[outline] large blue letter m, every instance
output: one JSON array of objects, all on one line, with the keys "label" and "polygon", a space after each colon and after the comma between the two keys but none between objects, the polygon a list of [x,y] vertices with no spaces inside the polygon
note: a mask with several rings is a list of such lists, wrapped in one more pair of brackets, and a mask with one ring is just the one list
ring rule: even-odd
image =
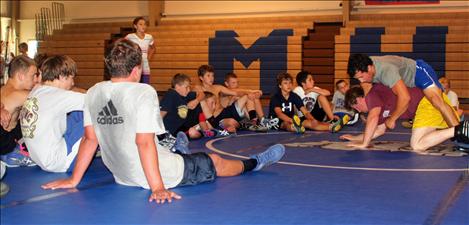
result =
[{"label": "large blue letter m", "polygon": [[216,31],[215,38],[209,38],[209,64],[215,68],[215,83],[223,83],[224,76],[228,73],[234,71],[233,60],[239,61],[247,69],[253,61],[260,60],[260,88],[265,93],[271,93],[276,86],[276,75],[281,72],[287,72],[288,37],[293,35],[293,29],[281,29],[274,30],[266,37],[261,37],[254,42],[247,50],[237,39],[238,35],[235,31],[231,30],[225,31]]}]

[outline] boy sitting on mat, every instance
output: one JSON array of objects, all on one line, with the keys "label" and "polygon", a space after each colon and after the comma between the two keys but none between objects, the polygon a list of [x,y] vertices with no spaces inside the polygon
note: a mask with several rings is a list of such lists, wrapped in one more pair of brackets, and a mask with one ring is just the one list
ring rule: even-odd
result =
[{"label": "boy sitting on mat", "polygon": [[[275,127],[278,127],[278,118],[272,119],[266,118],[264,112],[260,99],[262,95],[262,91],[258,90],[254,90],[240,89],[239,86],[238,76],[234,73],[226,73],[224,84],[228,89],[236,91],[243,91],[248,93],[248,99],[246,103],[246,110],[245,114],[247,114],[240,123],[241,127],[247,129],[251,131],[255,131],[259,132],[266,131],[270,129],[275,129]],[[220,102],[223,107],[227,107],[238,101],[240,97],[225,95],[221,94],[220,98]]]},{"label": "boy sitting on mat", "polygon": [[[340,118],[333,114],[331,106],[327,97],[331,94],[330,91],[315,86],[315,82],[312,74],[306,71],[300,71],[296,77],[296,81],[298,86],[293,89],[293,92],[299,96],[302,100],[304,105],[314,118],[319,121],[324,121],[328,120],[330,121],[337,120]],[[302,115],[301,113],[298,114]]]},{"label": "boy sitting on mat", "polygon": [[189,76],[184,74],[177,74],[173,76],[171,83],[171,88],[167,91],[162,100],[160,106],[160,111],[165,127],[174,138],[180,130],[181,131],[186,133],[191,139],[199,138],[203,135],[198,131],[196,127],[200,126],[204,132],[209,130],[206,120],[201,114],[203,114],[200,103],[204,98],[204,92],[194,92],[190,90],[191,80]]},{"label": "boy sitting on mat", "polygon": [[[247,104],[249,94],[255,94],[255,91],[243,90],[231,90],[224,86],[218,84],[214,84],[214,68],[209,65],[203,65],[198,68],[198,77],[201,83],[200,85],[195,85],[194,90],[197,91],[207,91],[213,93],[216,100],[215,111],[210,111],[203,101],[201,106],[208,122],[215,128],[225,130],[231,133],[236,132],[236,130],[240,125],[239,123],[245,115],[245,111],[249,111],[254,109],[254,106]],[[229,96],[234,96],[238,97],[238,100],[227,106],[223,106],[220,101],[220,95]]]},{"label": "boy sitting on mat", "polygon": [[[76,165],[70,178],[54,181],[41,186],[45,189],[72,188],[78,185],[91,161],[99,143],[102,154],[102,159],[113,175],[117,183],[130,186],[137,186],[152,190],[149,200],[158,203],[170,202],[174,199],[179,199],[182,197],[169,189],[176,186],[193,185],[214,180],[216,176],[234,176],[249,171],[256,171],[276,162],[282,158],[285,150],[283,145],[278,144],[271,147],[265,151],[245,160],[231,160],[223,159],[219,155],[200,152],[192,154],[173,153],[159,144],[154,135],[166,132],[161,118],[157,93],[149,84],[138,83],[141,73],[142,54],[140,48],[135,44],[127,40],[117,40],[105,60],[111,76],[111,80],[101,82],[89,89],[85,98],[85,109],[84,113],[85,129],[85,134],[81,143]],[[113,106],[112,116],[102,115],[103,110],[111,105]],[[104,122],[100,124],[101,118],[105,118]]]},{"label": "boy sitting on mat", "polygon": [[[422,153],[429,148],[452,138],[459,142],[469,144],[469,125],[468,121],[463,121],[459,126],[449,128],[442,115],[430,102],[423,94],[419,88],[407,88],[411,98],[407,110],[401,115],[400,119],[414,119],[410,144],[415,152]],[[341,136],[340,139],[351,141],[349,146],[360,149],[366,149],[370,144],[371,140],[384,134],[386,130],[385,121],[392,113],[396,108],[396,96],[391,89],[381,84],[374,84],[369,93],[365,96],[362,87],[352,87],[346,94],[346,107],[355,109],[359,112],[368,112],[368,116],[366,120],[366,127],[364,133],[359,135],[354,135],[346,134]],[[444,98],[445,102],[449,101],[445,95]]]},{"label": "boy sitting on mat", "polygon": [[21,108],[26,100],[30,91],[36,84],[40,82],[40,73],[38,73],[35,62],[31,59],[25,56],[18,56],[11,61],[8,73],[9,73],[9,78],[6,84],[0,88],[0,97],[2,116],[2,126],[0,126],[0,158],[8,167],[29,166],[35,166],[36,164],[32,161],[28,152],[24,150],[23,146],[19,143],[22,138],[21,128],[19,120],[19,116]]},{"label": "boy sitting on mat", "polygon": [[43,62],[41,67],[42,77],[42,84],[36,86],[29,94],[28,98],[22,108],[20,118],[22,134],[31,156],[35,163],[40,166],[43,170],[51,172],[65,172],[70,170],[77,154],[79,145],[84,132],[83,122],[84,94],[72,90],[74,86],[74,78],[77,72],[76,63],[70,57],[58,55],[50,57]]},{"label": "boy sitting on mat", "polygon": [[[337,132],[342,128],[341,120],[338,120],[332,124],[324,122],[317,121],[305,107],[300,97],[292,91],[292,76],[288,73],[280,73],[277,77],[277,82],[279,89],[271,98],[269,105],[269,113],[271,117],[279,119],[280,128],[289,131],[299,133],[304,133],[306,128],[314,130]],[[304,116],[301,120],[297,115],[297,111],[301,111]]]}]

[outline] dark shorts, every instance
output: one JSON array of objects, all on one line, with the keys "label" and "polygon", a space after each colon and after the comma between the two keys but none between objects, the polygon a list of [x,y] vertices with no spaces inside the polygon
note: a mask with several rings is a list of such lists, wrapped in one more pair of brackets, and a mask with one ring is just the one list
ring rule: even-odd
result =
[{"label": "dark shorts", "polygon": [[180,131],[186,132],[191,128],[199,124],[199,114],[202,113],[202,110],[199,104],[194,110],[190,110],[189,109],[188,114],[183,124],[178,128],[177,128],[176,132],[172,133],[173,136],[177,136],[175,135]]},{"label": "dark shorts", "polygon": [[213,162],[207,153],[201,152],[190,154],[180,154],[183,158],[184,162],[184,174],[182,180],[178,186],[196,185],[201,183],[214,181],[216,177],[216,171]]},{"label": "dark shorts", "polygon": [[17,126],[12,130],[9,132],[5,131],[1,125],[0,128],[0,155],[8,154],[9,153],[13,151],[17,144],[17,141],[21,139],[22,137],[20,123],[18,122]]},{"label": "dark shorts", "polygon": [[327,116],[324,110],[320,107],[319,102],[320,101],[316,101],[316,102],[313,109],[312,109],[310,113],[311,113],[314,118],[319,121],[324,121],[325,117]]},{"label": "dark shorts", "polygon": [[443,88],[440,82],[439,83],[438,77],[436,73],[430,65],[428,65],[425,61],[421,60],[416,60],[416,68],[415,83],[416,87],[421,88],[419,89],[423,90],[430,86],[434,84],[434,85],[443,90]]},{"label": "dark shorts", "polygon": [[220,121],[224,120],[222,119],[232,118],[239,122],[240,121],[242,120],[241,116],[239,114],[237,109],[236,108],[236,103],[234,103],[229,106],[223,109],[219,115],[215,117],[212,121],[209,121],[213,127],[218,128],[220,128]]}]

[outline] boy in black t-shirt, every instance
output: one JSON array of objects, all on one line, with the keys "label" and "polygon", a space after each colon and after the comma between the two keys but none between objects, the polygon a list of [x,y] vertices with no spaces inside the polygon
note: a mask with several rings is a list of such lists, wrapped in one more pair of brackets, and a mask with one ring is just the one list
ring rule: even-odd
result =
[{"label": "boy in black t-shirt", "polygon": [[[306,108],[298,95],[292,92],[292,81],[293,79],[289,73],[282,73],[277,76],[277,82],[280,90],[271,97],[269,108],[270,116],[279,118],[280,128],[299,133],[304,133],[305,128],[321,131],[329,131],[336,132],[341,129],[341,123],[338,121],[332,124],[317,121]],[[295,106],[297,111],[301,111],[305,117],[304,121],[300,120],[295,111]]]},{"label": "boy in black t-shirt", "polygon": [[191,139],[200,138],[201,134],[197,131],[196,127],[199,123],[203,130],[207,130],[207,125],[204,118],[201,118],[202,111],[199,103],[204,97],[203,92],[191,92],[190,89],[191,81],[188,75],[182,74],[176,74],[171,81],[172,88],[169,89],[162,100],[160,106],[160,113],[164,123],[165,127],[172,136],[176,136],[177,133],[181,131],[186,133]]}]

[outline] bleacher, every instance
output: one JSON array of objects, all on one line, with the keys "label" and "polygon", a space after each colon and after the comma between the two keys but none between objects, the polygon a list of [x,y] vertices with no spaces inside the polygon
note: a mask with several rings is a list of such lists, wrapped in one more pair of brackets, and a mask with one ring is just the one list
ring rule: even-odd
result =
[{"label": "bleacher", "polygon": [[[157,27],[147,29],[147,33],[152,34],[155,40],[156,53],[150,62],[151,72],[151,83],[158,91],[166,91],[170,86],[170,81],[172,76],[177,73],[185,73],[191,76],[194,82],[198,82],[196,71],[201,64],[214,64],[216,71],[217,82],[221,82],[226,72],[233,70],[239,77],[242,88],[260,88],[263,84],[268,84],[264,89],[269,91],[275,84],[275,78],[278,73],[285,70],[295,76],[302,68],[302,38],[314,27],[313,22],[340,22],[341,16],[291,16],[289,17],[273,17],[218,19],[179,20],[163,19]],[[79,69],[75,84],[84,88],[88,88],[97,82],[103,80],[104,72],[103,56],[105,43],[118,33],[124,28],[130,27],[130,23],[86,24],[66,24],[63,30],[57,31],[40,44],[39,52],[53,54],[67,54],[77,61]],[[258,58],[250,59],[254,53]],[[249,55],[248,59],[242,57]],[[285,44],[286,48],[281,47]]]},{"label": "bleacher", "polygon": [[[307,35],[308,30],[313,28],[313,21],[340,21],[340,16],[292,16],[290,17],[273,17],[251,18],[182,20],[162,20],[157,27],[148,31],[155,38],[156,46],[156,54],[151,63],[152,73],[152,84],[158,90],[166,90],[169,86],[171,78],[175,73],[181,72],[190,75],[194,83],[198,82],[196,69],[203,64],[212,64],[216,71],[216,82],[222,82],[224,75],[232,70],[238,75],[242,88],[263,89],[264,92],[269,92],[275,85],[275,78],[278,73],[285,70],[295,76],[302,68],[302,38]],[[287,45],[283,49],[283,43]]]},{"label": "bleacher", "polygon": [[74,59],[77,63],[78,69],[78,73],[75,79],[76,86],[86,89],[103,80],[104,76],[104,55],[106,43],[108,41],[112,38],[113,34],[120,34],[122,27],[129,27],[129,23],[117,22],[119,23],[103,23],[81,24],[64,24],[63,29],[54,31],[53,35],[45,37],[45,40],[39,43],[38,53],[55,54],[65,54]]}]

